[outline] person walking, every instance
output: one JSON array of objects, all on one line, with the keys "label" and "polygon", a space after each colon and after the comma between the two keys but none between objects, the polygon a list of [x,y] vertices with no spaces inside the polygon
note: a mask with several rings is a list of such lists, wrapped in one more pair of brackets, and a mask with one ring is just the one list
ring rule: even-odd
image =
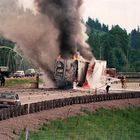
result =
[{"label": "person walking", "polygon": [[122,88],[126,88],[126,80],[125,76],[122,76],[120,81],[121,81]]},{"label": "person walking", "polygon": [[106,93],[109,93],[110,86],[111,86],[110,80],[109,78],[106,84]]}]

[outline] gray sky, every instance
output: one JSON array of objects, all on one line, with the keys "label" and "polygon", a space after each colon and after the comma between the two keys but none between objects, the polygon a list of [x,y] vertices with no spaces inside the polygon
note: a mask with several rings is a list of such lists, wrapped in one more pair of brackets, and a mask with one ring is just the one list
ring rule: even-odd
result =
[{"label": "gray sky", "polygon": [[[98,18],[100,22],[110,25],[110,26],[113,25],[119,24],[122,28],[125,28],[130,32],[132,29],[137,28],[138,24],[140,27],[140,0],[84,0],[84,12],[83,10],[84,19],[87,19],[89,15],[92,18]],[[7,22],[7,17],[9,17],[11,15],[15,16],[14,15],[16,11],[15,5],[12,2],[16,0],[0,0],[0,25],[3,24],[4,21]]]},{"label": "gray sky", "polygon": [[85,1],[84,8],[84,19],[87,19],[88,15],[89,16],[92,18],[98,18],[100,22],[102,22],[106,24],[113,25],[119,24],[122,28],[126,28],[129,32],[130,31],[135,28],[137,28],[138,25],[140,25],[140,0],[83,0]]}]

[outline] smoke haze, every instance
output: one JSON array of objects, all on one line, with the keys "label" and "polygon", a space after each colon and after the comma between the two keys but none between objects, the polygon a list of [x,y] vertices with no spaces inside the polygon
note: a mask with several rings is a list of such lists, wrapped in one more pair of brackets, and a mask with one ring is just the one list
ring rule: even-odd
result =
[{"label": "smoke haze", "polygon": [[[0,18],[3,18],[3,20],[0,24],[0,30],[5,36],[18,43],[21,48],[26,56],[31,59],[34,64],[42,68],[50,77],[52,79],[53,72],[55,60],[60,54],[63,58],[68,58],[75,54],[78,51],[84,58],[89,60],[93,57],[89,47],[86,43],[84,37],[84,31],[81,22],[80,8],[81,8],[83,1],[81,0],[30,0],[32,1],[26,0],[1,0],[0,4],[0,12],[2,8],[3,14],[0,13]],[[9,10],[6,14],[5,10]],[[7,15],[8,12],[12,14]],[[11,9],[11,5],[15,5],[12,7]]]}]

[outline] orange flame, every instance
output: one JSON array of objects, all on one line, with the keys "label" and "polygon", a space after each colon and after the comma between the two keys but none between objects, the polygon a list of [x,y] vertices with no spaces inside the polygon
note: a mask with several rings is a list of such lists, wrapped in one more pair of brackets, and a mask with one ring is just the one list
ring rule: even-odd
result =
[{"label": "orange flame", "polygon": [[78,54],[76,52],[72,57],[73,60],[77,60],[78,58]]}]

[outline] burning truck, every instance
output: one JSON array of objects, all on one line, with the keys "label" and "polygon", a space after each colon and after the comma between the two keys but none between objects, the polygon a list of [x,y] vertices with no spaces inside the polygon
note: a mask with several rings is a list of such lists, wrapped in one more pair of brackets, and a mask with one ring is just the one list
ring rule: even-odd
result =
[{"label": "burning truck", "polygon": [[64,59],[60,57],[56,60],[55,69],[54,75],[56,83],[58,88],[81,88],[96,89],[100,88],[105,85],[106,81],[106,61],[104,61],[92,59],[92,61],[88,61],[83,58],[78,56],[77,57],[73,56],[75,57],[71,59]]}]

